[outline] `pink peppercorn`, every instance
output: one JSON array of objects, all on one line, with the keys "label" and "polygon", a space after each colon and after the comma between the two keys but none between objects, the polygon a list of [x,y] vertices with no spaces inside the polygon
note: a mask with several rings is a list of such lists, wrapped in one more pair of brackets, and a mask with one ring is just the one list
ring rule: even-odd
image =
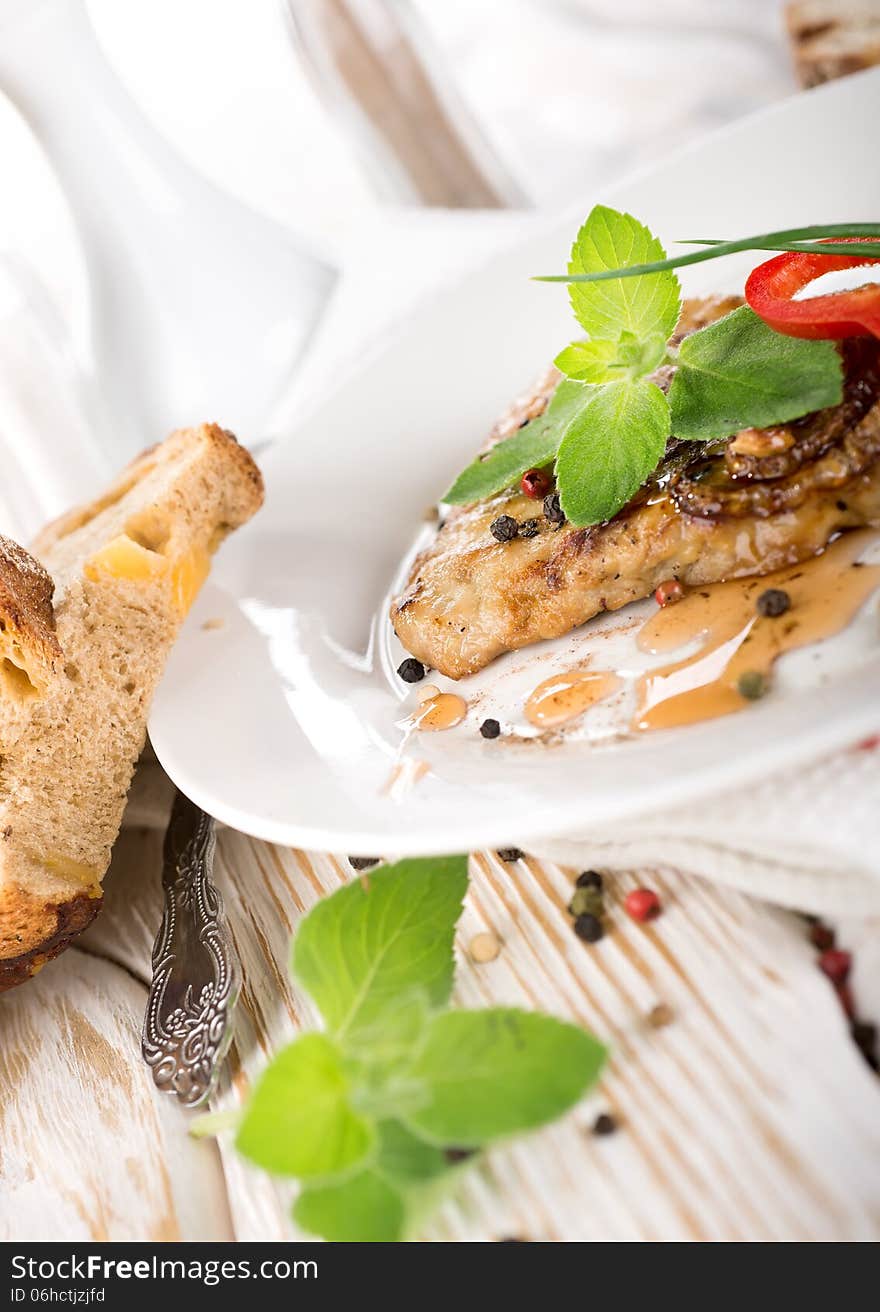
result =
[{"label": "pink peppercorn", "polygon": [[624,909],[631,918],[638,922],[645,922],[656,918],[661,913],[661,903],[658,894],[652,890],[644,888],[639,888],[628,893],[624,901]]},{"label": "pink peppercorn", "polygon": [[655,600],[660,607],[671,605],[681,600],[684,595],[684,589],[681,583],[674,577],[660,584],[655,591]]},{"label": "pink peppercorn", "polygon": [[820,968],[836,986],[844,985],[850,972],[852,959],[850,953],[837,949],[830,948],[819,955],[818,964]]},{"label": "pink peppercorn", "polygon": [[542,500],[549,491],[552,483],[551,475],[545,470],[534,468],[523,473],[521,480],[521,490],[527,496],[533,499]]}]

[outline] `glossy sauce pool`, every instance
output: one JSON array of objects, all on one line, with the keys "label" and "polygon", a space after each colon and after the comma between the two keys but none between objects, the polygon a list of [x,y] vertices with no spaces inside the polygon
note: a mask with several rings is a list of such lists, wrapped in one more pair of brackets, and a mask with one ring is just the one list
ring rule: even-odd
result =
[{"label": "glossy sauce pool", "polygon": [[[636,683],[638,706],[631,727],[637,731],[673,727],[722,716],[745,706],[749,700],[736,687],[742,675],[760,675],[766,680],[779,656],[836,634],[848,624],[880,582],[880,565],[858,564],[858,558],[877,535],[869,530],[842,535],[818,557],[763,577],[735,580],[688,592],[682,600],[658,611],[641,629],[636,640],[640,650],[658,655],[699,640],[699,650],[677,661],[648,671]],[[790,608],[780,616],[766,617],[757,613],[757,600],[767,589],[783,589],[790,598]]]},{"label": "glossy sauce pool", "polygon": [[[658,610],[639,630],[636,640],[639,651],[658,656],[691,648],[681,658],[648,670],[635,679],[636,709],[629,728],[638,733],[679,726],[720,717],[745,707],[750,699],[740,690],[743,675],[747,684],[765,685],[779,656],[835,635],[847,626],[880,583],[880,565],[859,563],[868,546],[878,541],[876,531],[862,530],[841,535],[818,556],[767,575],[714,584],[687,592],[681,600]],[[525,718],[532,726],[547,730],[574,720],[624,686],[626,679],[620,672],[583,665],[558,673],[538,685],[525,702]],[[760,615],[757,600],[770,588],[786,592],[790,605],[782,615]]]},{"label": "glossy sauce pool", "polygon": [[530,724],[541,729],[553,728],[580,716],[594,705],[610,696],[623,686],[623,679],[614,672],[599,670],[581,669],[552,676],[538,685],[527,701],[524,716]]}]

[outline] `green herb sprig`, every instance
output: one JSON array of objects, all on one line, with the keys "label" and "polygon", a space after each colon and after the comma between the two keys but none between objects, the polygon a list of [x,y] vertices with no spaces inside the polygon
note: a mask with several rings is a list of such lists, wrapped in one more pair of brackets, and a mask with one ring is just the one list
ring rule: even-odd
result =
[{"label": "green herb sprig", "polygon": [[[687,337],[677,349],[667,345],[681,313],[681,290],[673,268],[749,247],[749,243],[811,235],[815,229],[797,229],[733,243],[669,260],[657,237],[630,215],[596,205],[575,238],[567,274],[551,280],[568,281],[572,311],[587,336],[562,350],[554,360],[563,377],[544,414],[467,466],[442,499],[453,504],[470,504],[514,487],[526,469],[554,464],[561,506],[571,524],[584,526],[610,520],[632,497],[662,460],[671,433],[681,440],[703,441],[727,436],[743,428],[784,423],[842,400],[842,361],[832,342],[799,340],[775,332],[745,306]],[[673,381],[666,395],[648,376],[664,363],[675,367]],[[846,225],[845,232],[857,236],[865,227],[880,234],[879,225]]]},{"label": "green herb sprig", "polygon": [[[453,1184],[471,1156],[489,1144],[550,1122],[574,1105],[598,1075],[606,1056],[604,1047],[583,1030],[547,1016],[502,1007],[476,1011],[448,1009],[454,974],[453,937],[467,885],[466,857],[401,861],[347,886],[320,902],[302,922],[293,944],[292,973],[319,1006],[327,1031],[303,1035],[278,1054],[263,1074],[237,1124],[237,1147],[245,1157],[271,1173],[296,1178],[302,1187],[292,1213],[301,1228],[335,1241],[395,1241],[408,1237]],[[214,1133],[227,1123],[224,1113],[197,1122],[196,1133]]]},{"label": "green herb sprig", "polygon": [[637,277],[667,271],[750,250],[783,252],[790,251],[813,254],[861,257],[868,259],[880,257],[880,242],[867,240],[859,241],[835,241],[832,250],[823,239],[832,238],[880,237],[880,223],[853,223],[849,224],[815,225],[783,230],[732,240],[706,239],[680,239],[677,244],[703,246],[709,249],[638,263],[630,262],[617,268],[573,271],[558,275],[537,275],[534,281],[575,283]]}]

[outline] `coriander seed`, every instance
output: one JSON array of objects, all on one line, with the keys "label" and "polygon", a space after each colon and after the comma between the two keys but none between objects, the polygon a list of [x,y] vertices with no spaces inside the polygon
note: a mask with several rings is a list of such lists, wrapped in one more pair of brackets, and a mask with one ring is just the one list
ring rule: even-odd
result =
[{"label": "coriander seed", "polygon": [[490,932],[483,932],[475,935],[470,941],[468,948],[468,952],[472,960],[480,965],[496,960],[500,952],[500,943],[496,936]]}]

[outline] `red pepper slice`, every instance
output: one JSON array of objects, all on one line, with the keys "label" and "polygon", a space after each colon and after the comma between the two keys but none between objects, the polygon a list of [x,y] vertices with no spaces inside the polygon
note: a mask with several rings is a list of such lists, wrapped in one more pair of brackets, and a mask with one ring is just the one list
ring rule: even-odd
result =
[{"label": "red pepper slice", "polygon": [[[808,339],[837,339],[854,336],[880,336],[880,284],[869,284],[855,289],[798,300],[793,299],[796,294],[820,276],[832,271],[878,264],[880,260],[796,252],[786,252],[758,266],[748,278],[745,289],[746,302],[771,328],[783,334]],[[835,238],[828,241],[850,239]]]}]

